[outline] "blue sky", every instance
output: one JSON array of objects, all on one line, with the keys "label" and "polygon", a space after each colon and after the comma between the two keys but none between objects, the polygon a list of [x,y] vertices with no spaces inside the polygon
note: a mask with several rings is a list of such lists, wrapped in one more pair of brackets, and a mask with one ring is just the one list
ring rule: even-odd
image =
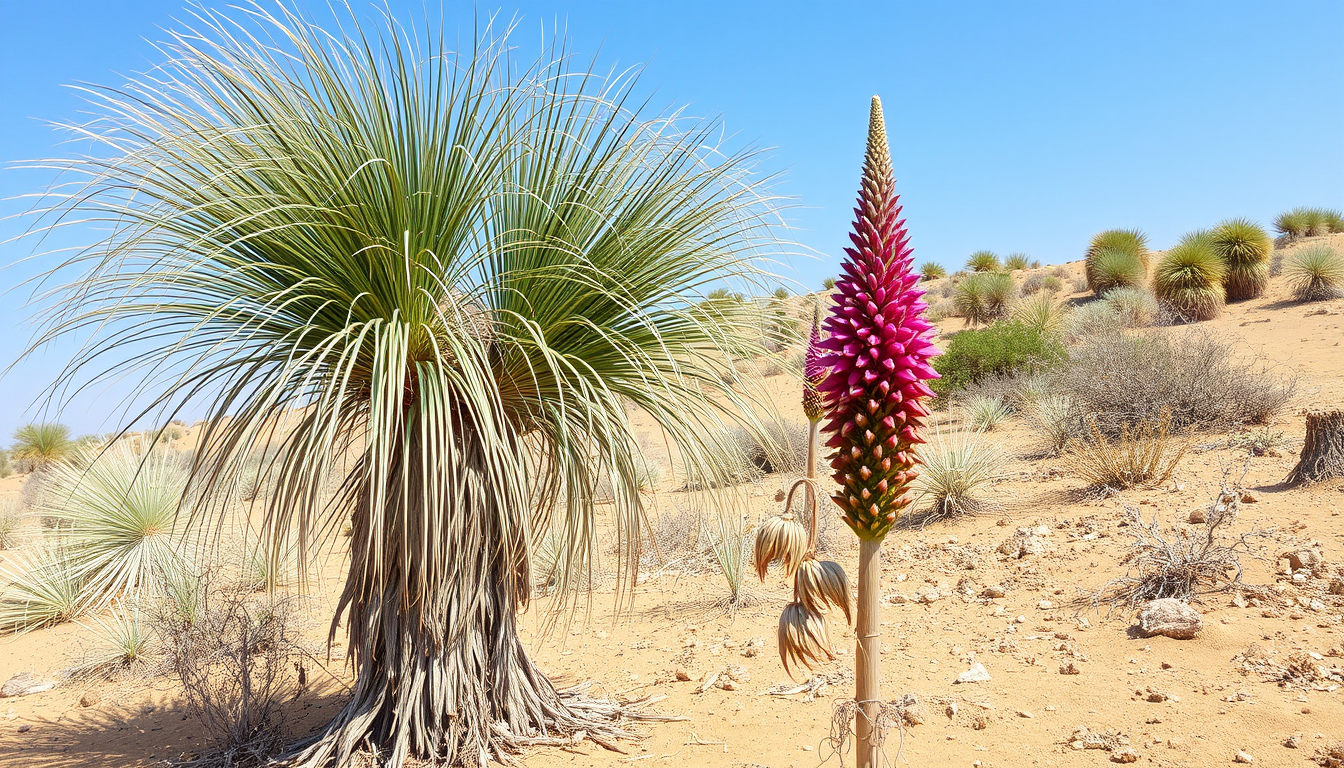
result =
[{"label": "blue sky", "polygon": [[[1234,215],[1267,220],[1295,205],[1344,205],[1344,2],[929,2],[682,2],[432,2],[433,14],[469,36],[475,9],[520,17],[525,42],[557,20],[567,25],[576,52],[599,53],[602,64],[647,64],[641,85],[660,104],[689,104],[693,113],[721,116],[733,142],[771,148],[764,170],[784,173],[777,190],[794,198],[791,236],[818,256],[795,263],[796,279],[810,287],[836,271],[858,177],[869,97],[879,93],[884,101],[897,176],[917,257],[957,267],[972,250],[1022,251],[1049,264],[1077,259],[1092,232],[1113,226],[1140,227],[1162,248],[1185,231]],[[184,0],[0,0],[0,164],[68,151],[42,120],[78,120],[82,101],[62,85],[82,81],[114,85],[159,60],[150,42],[183,14]],[[0,441],[39,411],[29,405],[73,350],[58,347],[0,378]],[[18,356],[30,334],[22,290],[0,296],[0,356],[5,366]],[[79,432],[110,430],[113,397],[72,402],[61,416]],[[47,181],[41,172],[0,170],[0,198],[35,191]],[[395,14],[423,20],[426,3],[388,0]],[[0,287],[9,288],[40,265],[27,263],[0,273]],[[25,244],[0,243],[0,264],[31,255]],[[22,231],[22,221],[0,220],[0,242]],[[320,19],[326,1],[298,3]],[[20,205],[0,202],[0,213],[14,214]]]}]

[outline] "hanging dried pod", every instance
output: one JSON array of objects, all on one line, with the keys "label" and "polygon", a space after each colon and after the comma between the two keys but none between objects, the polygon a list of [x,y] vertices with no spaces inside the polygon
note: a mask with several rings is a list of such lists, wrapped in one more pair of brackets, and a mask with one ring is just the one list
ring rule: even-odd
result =
[{"label": "hanging dried pod", "polygon": [[851,621],[847,575],[841,565],[832,561],[822,561],[808,555],[799,566],[795,576],[795,599],[814,613],[825,613],[831,605],[843,611],[847,622]]},{"label": "hanging dried pod", "polygon": [[763,522],[758,530],[753,553],[753,563],[760,579],[764,581],[770,564],[777,561],[782,565],[786,577],[793,575],[807,550],[807,533],[801,524],[796,521],[791,513],[787,511],[782,515],[770,517]]},{"label": "hanging dried pod", "polygon": [[824,617],[810,610],[800,602],[792,602],[786,606],[779,619],[778,641],[782,664],[787,674],[793,677],[792,667],[799,666],[812,669],[814,664],[836,659],[831,649]]}]

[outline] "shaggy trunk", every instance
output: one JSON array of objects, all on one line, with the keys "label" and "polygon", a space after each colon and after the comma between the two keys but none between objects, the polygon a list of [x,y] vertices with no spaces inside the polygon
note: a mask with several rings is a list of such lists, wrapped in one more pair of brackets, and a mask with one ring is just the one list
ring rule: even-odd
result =
[{"label": "shaggy trunk", "polygon": [[878,619],[878,597],[880,589],[880,558],[881,540],[861,539],[857,591],[856,652],[856,697],[858,709],[855,715],[855,731],[857,742],[857,768],[872,768],[880,764],[877,724],[880,708],[879,662],[880,658],[880,625]]},{"label": "shaggy trunk", "polygon": [[[475,475],[480,481],[459,483],[466,496],[441,515],[431,515],[421,494],[421,450],[413,437],[386,480],[387,505],[381,527],[373,524],[369,494],[365,493],[353,518],[351,563],[337,616],[348,606],[349,654],[357,675],[351,699],[325,730],[303,745],[285,762],[296,767],[345,766],[360,750],[376,754],[380,765],[398,768],[410,758],[458,766],[485,766],[490,759],[505,762],[528,745],[569,745],[586,737],[603,746],[629,735],[613,724],[622,711],[618,704],[584,698],[577,690],[559,692],[529,658],[517,634],[516,615],[528,595],[526,554],[520,542],[507,541],[477,457],[467,449],[457,455],[457,467],[433,466],[430,471]],[[429,530],[429,520],[443,520],[442,530]]]},{"label": "shaggy trunk", "polygon": [[1306,435],[1299,461],[1284,482],[1288,485],[1295,485],[1305,482],[1316,482],[1327,478],[1344,476],[1344,411],[1307,413],[1306,422]]}]

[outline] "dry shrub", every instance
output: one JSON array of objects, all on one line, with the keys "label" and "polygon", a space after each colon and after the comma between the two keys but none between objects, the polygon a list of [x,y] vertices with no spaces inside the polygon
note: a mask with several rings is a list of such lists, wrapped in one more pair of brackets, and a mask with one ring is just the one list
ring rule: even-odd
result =
[{"label": "dry shrub", "polygon": [[1191,440],[1171,435],[1171,415],[1165,412],[1158,420],[1134,425],[1122,424],[1118,438],[1112,439],[1103,434],[1095,419],[1088,420],[1090,438],[1069,440],[1066,444],[1063,460],[1067,468],[1082,478],[1093,488],[1125,489],[1160,485],[1168,480],[1189,446]]},{"label": "dry shrub", "polygon": [[1103,434],[1118,435],[1122,426],[1154,421],[1168,413],[1172,430],[1195,428],[1226,429],[1247,423],[1264,424],[1284,407],[1296,389],[1295,377],[1273,364],[1242,353],[1230,342],[1205,329],[1190,329],[1174,337],[1158,331],[1131,335],[1117,331],[1092,334],[1080,339],[1054,374],[1054,391],[1071,399],[1078,413],[1094,417]]},{"label": "dry shrub", "polygon": [[1242,494],[1240,484],[1229,484],[1226,471],[1219,490],[1208,508],[1205,522],[1197,526],[1176,527],[1164,532],[1155,515],[1151,521],[1145,521],[1137,508],[1126,506],[1127,529],[1132,539],[1124,561],[1131,568],[1126,575],[1107,583],[1093,598],[1093,605],[1106,604],[1112,611],[1116,608],[1135,609],[1149,601],[1162,598],[1173,598],[1188,602],[1206,594],[1230,591],[1241,587],[1243,573],[1240,555],[1251,551],[1250,539],[1261,534],[1253,532],[1234,537],[1225,535],[1226,528],[1238,515]]},{"label": "dry shrub", "polygon": [[283,707],[284,701],[301,690],[295,675],[301,653],[297,640],[299,628],[292,602],[272,597],[259,597],[240,589],[214,589],[211,577],[202,578],[198,609],[193,620],[184,620],[179,612],[167,611],[155,619],[156,629],[171,657],[172,668],[182,684],[189,710],[197,717],[215,750],[196,764],[227,766],[261,765],[283,748],[290,737]]}]

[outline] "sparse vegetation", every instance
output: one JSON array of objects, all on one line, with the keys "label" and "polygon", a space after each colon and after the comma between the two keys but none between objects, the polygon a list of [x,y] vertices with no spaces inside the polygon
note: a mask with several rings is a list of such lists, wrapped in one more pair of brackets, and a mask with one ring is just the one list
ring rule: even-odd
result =
[{"label": "sparse vegetation", "polygon": [[1057,453],[1064,448],[1070,438],[1081,431],[1082,419],[1073,406],[1072,400],[1065,395],[1050,394],[1037,399],[1030,403],[1027,408],[1027,422],[1045,441],[1051,452]]},{"label": "sparse vegetation", "polygon": [[828,277],[823,280],[823,289],[827,292],[835,290],[836,280],[834,277]]},{"label": "sparse vegetation", "polygon": [[1171,415],[1165,413],[1155,421],[1140,421],[1132,429],[1128,423],[1121,426],[1118,438],[1112,439],[1103,434],[1095,419],[1086,420],[1090,437],[1068,440],[1063,454],[1064,463],[1069,470],[1084,480],[1089,487],[1119,490],[1137,487],[1151,487],[1163,484],[1169,479],[1189,446],[1190,441],[1171,435]]},{"label": "sparse vegetation", "polygon": [[925,262],[920,267],[920,273],[923,280],[928,281],[944,278],[947,276],[946,269],[940,264],[933,262]]},{"label": "sparse vegetation", "polygon": [[1149,264],[1149,254],[1146,235],[1137,229],[1114,229],[1103,231],[1093,236],[1085,253],[1084,264],[1086,287],[1077,290],[1092,290],[1097,293],[1095,269],[1097,261],[1103,253],[1125,253],[1133,257],[1141,266],[1141,271],[1146,274]]},{"label": "sparse vegetation", "polygon": [[1003,262],[1003,269],[1010,271],[1023,270],[1030,268],[1030,260],[1028,255],[1021,253],[1013,253],[1006,257]]},{"label": "sparse vegetation", "polygon": [[1104,297],[1108,292],[1122,288],[1138,289],[1142,287],[1146,277],[1146,268],[1142,261],[1131,252],[1113,248],[1100,250],[1090,262],[1090,288],[1100,297]]},{"label": "sparse vegetation", "polygon": [[1027,298],[1014,305],[1010,314],[1013,321],[1047,334],[1056,334],[1062,331],[1069,317],[1070,312],[1067,305],[1055,299],[1053,295],[1041,293]]},{"label": "sparse vegetation", "polygon": [[974,396],[966,400],[962,407],[967,423],[972,429],[982,432],[992,431],[996,426],[1008,418],[1012,412],[1001,397]]},{"label": "sparse vegetation", "polygon": [[1289,256],[1284,269],[1284,276],[1296,300],[1304,302],[1328,300],[1344,296],[1344,257],[1327,246],[1314,246],[1302,250]]},{"label": "sparse vegetation", "polygon": [[991,251],[983,250],[972,253],[968,258],[966,265],[967,270],[974,273],[996,272],[1002,269],[998,256]]},{"label": "sparse vegetation", "polygon": [[728,597],[722,602],[729,611],[734,611],[755,601],[748,592],[745,566],[749,561],[752,538],[746,530],[742,514],[730,509],[726,509],[717,514],[717,528],[709,534],[709,545],[719,572],[723,577],[728,588]]},{"label": "sparse vegetation", "polygon": [[1150,326],[1156,322],[1160,311],[1157,301],[1150,292],[1137,288],[1117,288],[1106,293],[1102,301],[1112,312],[1118,325],[1124,328],[1138,328]]},{"label": "sparse vegetation", "polygon": [[1058,292],[1063,289],[1063,280],[1059,277],[1054,275],[1050,275],[1045,277],[1042,283],[1042,288],[1045,290],[1053,293]]},{"label": "sparse vegetation", "polygon": [[65,458],[74,448],[68,428],[62,424],[50,422],[29,424],[17,430],[14,435],[14,444],[10,450],[12,459],[20,465],[22,471],[36,471],[41,470]]},{"label": "sparse vegetation", "polygon": [[1213,229],[1212,236],[1213,249],[1222,259],[1226,267],[1224,286],[1227,300],[1242,300],[1255,298],[1263,294],[1269,278],[1268,260],[1273,248],[1273,243],[1268,233],[1256,223],[1243,218],[1225,220]]},{"label": "sparse vegetation", "polygon": [[31,553],[7,567],[0,567],[0,576],[7,584],[0,596],[0,633],[20,633],[72,620],[86,610],[87,603],[82,596],[82,584],[67,562],[63,552],[51,544],[45,544],[35,553]]},{"label": "sparse vegetation", "polygon": [[951,337],[945,354],[934,359],[934,366],[942,378],[932,382],[933,389],[941,396],[988,377],[1043,369],[1058,363],[1065,355],[1062,343],[1050,335],[1039,330],[1016,322],[1004,322],[982,329],[961,331]]},{"label": "sparse vegetation", "polygon": [[14,468],[11,461],[11,452],[7,449],[0,449],[0,479],[10,477],[14,472]]},{"label": "sparse vegetation", "polygon": [[1156,268],[1153,281],[1154,294],[1164,311],[1183,322],[1195,322],[1213,319],[1221,313],[1225,300],[1224,278],[1227,268],[1214,246],[1213,236],[1208,232],[1202,230],[1187,234],[1172,248],[1163,255]]},{"label": "sparse vegetation", "polygon": [[958,314],[966,319],[969,324],[975,325],[986,324],[1007,316],[1011,308],[1015,295],[1015,286],[1010,274],[999,272],[987,272],[974,274],[956,286],[954,293],[954,301]]},{"label": "sparse vegetation", "polygon": [[75,678],[108,678],[145,668],[150,661],[153,636],[147,622],[143,621],[138,608],[122,606],[107,617],[93,616],[88,619],[97,641],[91,655],[69,671]]},{"label": "sparse vegetation", "polygon": [[959,430],[946,437],[941,430],[935,430],[932,438],[922,452],[922,466],[916,484],[916,504],[927,505],[925,512],[917,518],[921,523],[980,511],[988,505],[987,488],[1004,477],[1004,467],[1008,457],[1000,447],[976,431]]}]

